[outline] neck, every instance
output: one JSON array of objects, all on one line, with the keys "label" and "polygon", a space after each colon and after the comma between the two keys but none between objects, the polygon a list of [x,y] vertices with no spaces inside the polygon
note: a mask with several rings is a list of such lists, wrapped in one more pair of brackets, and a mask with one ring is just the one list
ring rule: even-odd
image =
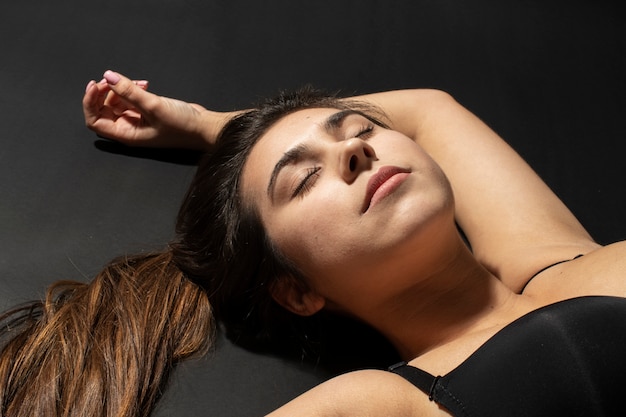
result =
[{"label": "neck", "polygon": [[391,341],[403,358],[410,360],[430,350],[462,336],[511,319],[515,313],[513,307],[517,297],[494,276],[479,264],[459,238],[459,243],[441,268],[420,280],[412,287],[382,304],[368,321]]}]

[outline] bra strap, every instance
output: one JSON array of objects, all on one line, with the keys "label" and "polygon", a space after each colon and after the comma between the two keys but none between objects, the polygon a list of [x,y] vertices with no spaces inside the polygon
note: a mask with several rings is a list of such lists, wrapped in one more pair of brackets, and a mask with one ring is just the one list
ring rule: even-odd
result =
[{"label": "bra strap", "polygon": [[530,277],[530,278],[523,287],[520,292],[520,293],[524,291],[528,285],[536,276],[549,269],[560,264],[568,262],[579,258],[583,256],[585,254],[579,254],[574,257],[574,258],[562,260],[556,262],[552,264],[546,266],[541,269]]},{"label": "bra strap", "polygon": [[404,378],[429,396],[429,400],[433,401],[433,393],[437,382],[440,377],[436,377],[429,373],[418,368],[408,365],[407,362],[403,361],[389,367],[387,370]]}]

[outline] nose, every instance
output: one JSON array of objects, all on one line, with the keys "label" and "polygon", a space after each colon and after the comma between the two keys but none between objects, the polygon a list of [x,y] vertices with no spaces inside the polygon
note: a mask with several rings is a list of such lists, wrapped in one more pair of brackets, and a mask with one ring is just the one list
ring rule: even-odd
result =
[{"label": "nose", "polygon": [[377,159],[374,148],[368,143],[358,138],[353,138],[339,143],[340,148],[339,173],[347,183],[352,183],[356,178],[360,172],[371,168],[372,162]]}]

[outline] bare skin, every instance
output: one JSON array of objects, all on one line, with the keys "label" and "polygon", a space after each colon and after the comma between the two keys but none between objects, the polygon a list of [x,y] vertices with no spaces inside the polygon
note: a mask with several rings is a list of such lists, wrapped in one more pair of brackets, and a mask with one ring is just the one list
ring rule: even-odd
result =
[{"label": "bare skin", "polygon": [[129,146],[169,148],[182,148],[198,150],[208,150],[225,122],[236,113],[221,113],[208,110],[201,105],[155,95],[147,92],[148,81],[144,80],[131,81],[111,71],[106,71],[101,82],[89,81],[83,99],[83,112],[87,127],[99,134]]},{"label": "bare skin", "polygon": [[[437,215],[423,217],[418,223],[409,223],[398,232],[407,238],[395,246],[374,230],[362,238],[388,248],[396,261],[384,265],[393,277],[391,289],[381,292],[374,277],[359,289],[365,298],[349,297],[349,278],[338,284],[323,280],[332,273],[333,258],[301,258],[300,263],[311,272],[313,290],[305,294],[286,288],[273,294],[279,303],[298,314],[311,314],[322,308],[337,308],[359,317],[381,331],[410,363],[434,374],[445,374],[461,363],[489,338],[518,317],[548,304],[578,296],[597,295],[625,296],[626,243],[620,242],[604,247],[597,245],[573,215],[530,168],[501,138],[444,92],[429,90],[409,90],[378,93],[358,98],[383,108],[392,131],[382,130],[361,143],[349,132],[358,119],[347,119],[340,129],[322,140],[318,153],[324,170],[314,189],[297,204],[328,204],[322,191],[341,187],[346,191],[345,208],[359,204],[365,181],[383,163],[405,163],[394,159],[399,152],[387,151],[390,142],[376,139],[384,137],[408,147],[399,134],[415,142],[420,148],[403,150],[402,155],[414,154],[418,160],[423,150],[446,174],[454,204],[448,204],[446,187],[432,178],[429,182],[443,203],[435,207]],[[199,106],[160,97],[144,90],[145,83],[137,83],[115,73],[107,73],[101,83],[90,82],[83,101],[86,125],[101,135],[135,146],[173,146],[209,150],[224,122],[236,113],[215,113]],[[448,414],[402,378],[384,371],[357,371],[329,380],[275,411],[271,416],[379,416],[435,416]],[[293,144],[288,138],[305,139],[307,130],[319,125],[328,112],[296,112],[269,130],[255,147],[244,171],[244,192],[260,209],[268,232],[294,253],[315,243],[293,237],[288,220],[302,208],[289,203],[277,206],[257,191],[267,189],[254,182],[253,178],[268,178],[272,165],[265,166],[261,161],[276,159]],[[419,207],[412,196],[419,193],[418,181],[408,180],[377,206],[380,211]],[[457,219],[472,246],[471,253],[457,235],[453,221]],[[528,282],[533,274],[548,265],[581,254],[586,256],[547,269]],[[356,154],[359,159],[356,170],[347,172],[341,164]],[[337,269],[338,276],[358,267],[357,258],[344,269]],[[425,254],[420,249],[427,240],[434,249]],[[351,214],[347,208],[343,217],[348,224]],[[269,149],[278,150],[273,157]]]}]

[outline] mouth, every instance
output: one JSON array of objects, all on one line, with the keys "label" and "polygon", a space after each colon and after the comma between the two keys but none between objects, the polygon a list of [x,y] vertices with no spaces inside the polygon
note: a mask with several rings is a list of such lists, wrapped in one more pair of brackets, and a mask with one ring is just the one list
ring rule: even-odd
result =
[{"label": "mouth", "polygon": [[374,174],[370,178],[367,184],[366,192],[361,212],[364,213],[368,211],[371,207],[391,193],[407,178],[411,171],[409,169],[393,166],[383,166]]}]

